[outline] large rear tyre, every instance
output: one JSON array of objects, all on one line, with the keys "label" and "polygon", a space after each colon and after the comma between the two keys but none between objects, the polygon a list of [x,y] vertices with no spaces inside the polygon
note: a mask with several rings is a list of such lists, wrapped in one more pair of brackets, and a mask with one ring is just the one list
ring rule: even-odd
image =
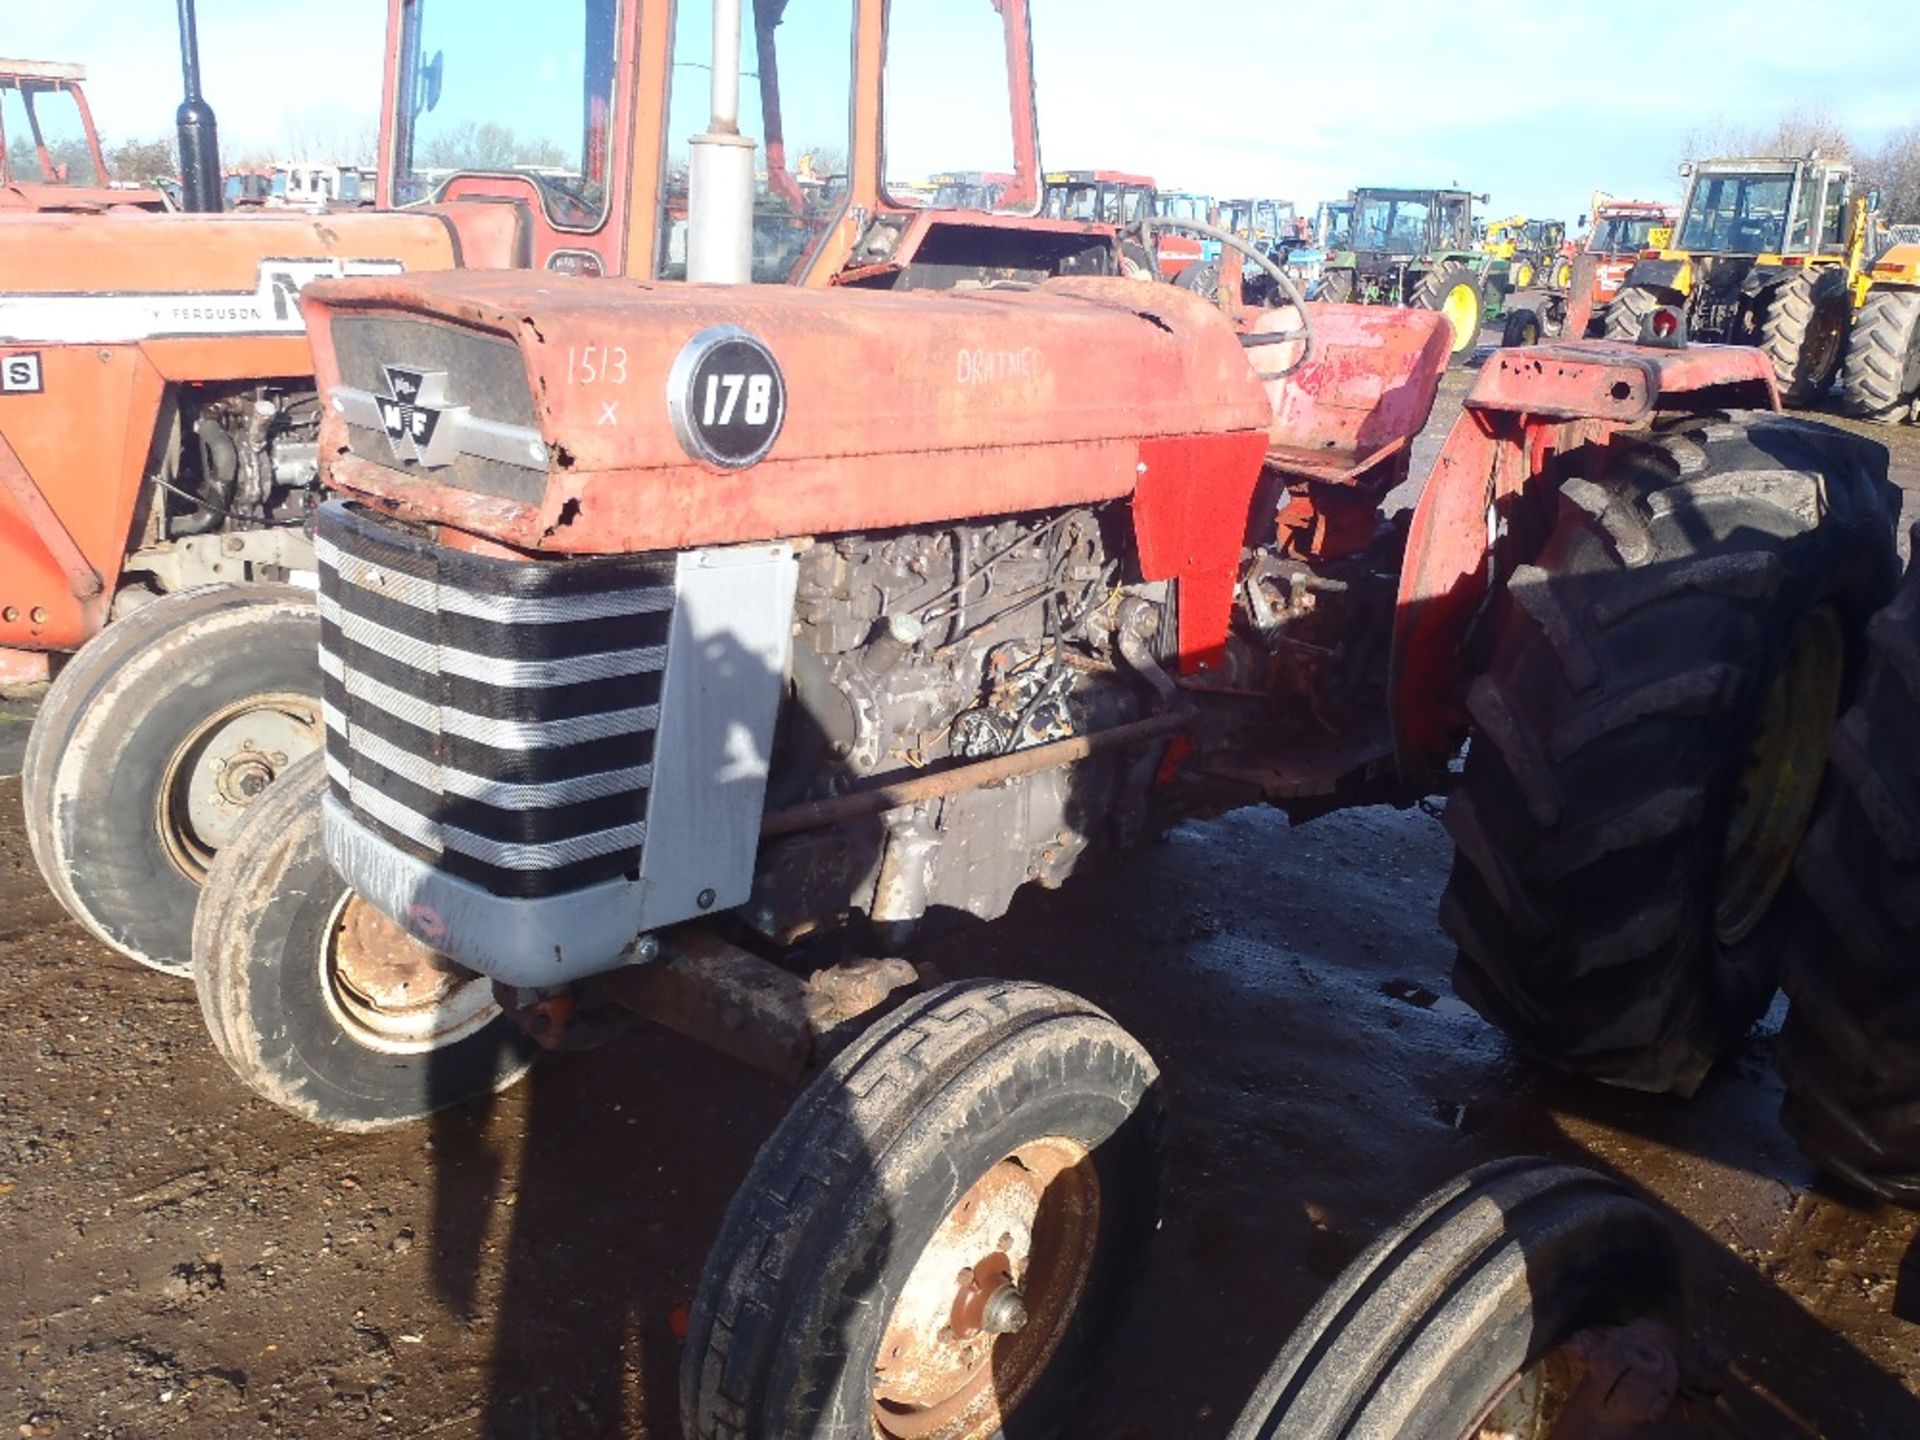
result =
[{"label": "large rear tyre", "polygon": [[219,1053],[254,1093],[318,1126],[362,1132],[400,1124],[514,1083],[530,1065],[536,1049],[495,1003],[491,983],[435,955],[354,895],[336,875],[322,847],[322,800],[326,787],[325,756],[317,752],[296,763],[262,799],[211,869],[194,931],[194,976],[203,1018]]},{"label": "large rear tyre", "polygon": [[1232,1430],[1230,1440],[1472,1440],[1476,1437],[1546,1437],[1563,1418],[1633,1427],[1659,1417],[1678,1385],[1674,1347],[1682,1322],[1682,1289],[1676,1244],[1662,1217],[1620,1185],[1595,1173],[1536,1158],[1483,1165],[1432,1195],[1345,1270],[1293,1335]]},{"label": "large rear tyre", "polygon": [[1323,272],[1313,298],[1317,303],[1350,303],[1356,291],[1356,277],[1353,271],[1342,269],[1331,269]]},{"label": "large rear tyre", "polygon": [[1489,658],[1467,694],[1474,732],[1462,779],[1444,815],[1457,849],[1440,916],[1459,947],[1454,979],[1461,996],[1533,1056],[1563,1069],[1632,1088],[1688,1094],[1767,1006],[1778,983],[1778,897],[1815,802],[1827,741],[1864,641],[1864,627],[1897,578],[1884,448],[1848,433],[1766,412],[1596,447],[1588,476],[1564,481],[1551,534],[1533,562],[1515,567],[1490,620]]},{"label": "large rear tyre", "polygon": [[1639,341],[1646,319],[1660,306],[1671,302],[1658,291],[1645,286],[1624,286],[1606,307],[1604,322],[1604,335],[1606,339],[1630,342]]},{"label": "large rear tyre", "polygon": [[178,976],[190,973],[193,916],[208,866],[276,775],[323,743],[318,664],[319,622],[310,593],[290,587],[262,584],[212,587],[161,597],[107,628],[66,666],[49,692],[31,731],[23,766],[23,796],[30,846],[50,889],[76,919],[101,940],[143,964]]},{"label": "large rear tyre", "polygon": [[1768,298],[1760,324],[1760,345],[1771,360],[1781,398],[1790,404],[1807,404],[1824,394],[1831,386],[1846,353],[1852,312],[1846,277],[1837,266],[1802,272],[1777,286]]},{"label": "large rear tyre", "polygon": [[1031,983],[969,982],[935,989],[876,1024],[808,1088],[758,1156],[715,1238],[692,1314],[682,1373],[682,1427],[693,1440],[810,1440],[869,1434],[880,1440],[983,1440],[1050,1435],[1062,1422],[1154,1231],[1157,1214],[1158,1072],[1144,1049],[1104,1014],[1069,994]]},{"label": "large rear tyre", "polygon": [[1445,260],[1422,276],[1412,292],[1409,303],[1415,307],[1438,311],[1446,316],[1454,334],[1449,357],[1457,361],[1469,355],[1478,343],[1485,306],[1480,280],[1466,263]]},{"label": "large rear tyre", "polygon": [[1782,1119],[1807,1153],[1825,1169],[1869,1193],[1920,1208],[1920,676],[1920,568],[1911,569],[1895,602],[1874,619],[1870,632],[1872,650],[1860,697],[1843,719],[1832,741],[1832,777],[1796,867],[1796,881],[1807,900],[1790,943],[1786,983],[1792,1006],[1776,1056],[1788,1089]]},{"label": "large rear tyre", "polygon": [[1873,289],[1854,322],[1842,372],[1842,390],[1847,413],[1882,423],[1895,423],[1911,416],[1920,393],[1920,288]]}]

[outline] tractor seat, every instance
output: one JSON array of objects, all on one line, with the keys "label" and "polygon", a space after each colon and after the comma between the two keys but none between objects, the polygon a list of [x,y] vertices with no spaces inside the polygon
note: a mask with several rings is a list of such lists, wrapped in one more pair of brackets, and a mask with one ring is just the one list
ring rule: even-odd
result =
[{"label": "tractor seat", "polygon": [[[1269,430],[1268,463],[1284,472],[1326,482],[1351,482],[1410,443],[1427,423],[1452,345],[1449,323],[1439,311],[1317,303],[1308,305],[1314,331],[1314,349],[1309,361],[1291,374],[1264,384],[1275,415]],[[1293,326],[1289,307],[1263,311],[1251,328],[1256,333],[1283,333]],[[1249,349],[1249,359],[1259,370],[1282,366],[1292,346],[1276,344]]]}]

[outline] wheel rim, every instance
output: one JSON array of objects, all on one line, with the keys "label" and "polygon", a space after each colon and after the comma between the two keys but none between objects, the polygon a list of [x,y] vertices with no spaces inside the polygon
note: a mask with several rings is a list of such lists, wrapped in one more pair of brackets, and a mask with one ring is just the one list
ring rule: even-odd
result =
[{"label": "wheel rim", "polygon": [[1532,266],[1524,262],[1515,265],[1514,282],[1516,288],[1527,288],[1532,282],[1534,278],[1534,272]]},{"label": "wheel rim", "polygon": [[319,957],[321,990],[334,1021],[364,1047],[389,1054],[416,1055],[448,1046],[484,1027],[500,1013],[489,980],[453,964],[412,937],[359,897],[349,893],[334,910]]},{"label": "wheel rim", "polygon": [[1835,307],[1830,307],[1814,316],[1806,343],[1803,370],[1808,384],[1821,386],[1830,381],[1841,355],[1847,324],[1847,316]]},{"label": "wheel rim", "polygon": [[1479,308],[1478,294],[1470,283],[1463,281],[1455,284],[1447,293],[1441,308],[1444,315],[1453,328],[1455,352],[1467,348],[1473,340]]},{"label": "wheel rim", "polygon": [[1838,716],[1845,648],[1841,619],[1831,604],[1816,607],[1798,627],[1763,704],[1758,732],[1748,753],[1726,839],[1718,887],[1715,928],[1722,943],[1731,945],[1746,937],[1766,914],[1786,877],[1813,810],[1824,771],[1827,739]]},{"label": "wheel rim", "polygon": [[997,1434],[1052,1361],[1082,1299],[1098,1245],[1101,1201],[1098,1177],[1084,1147],[1064,1137],[1046,1137],[1023,1146],[991,1167],[947,1213],[917,1260],[885,1327],[876,1360],[871,1414],[876,1435],[891,1440],[983,1440]]},{"label": "wheel rim", "polygon": [[1585,1372],[1577,1344],[1570,1342],[1555,1349],[1532,1366],[1512,1378],[1486,1410],[1465,1433],[1461,1440],[1550,1440]]},{"label": "wheel rim", "polygon": [[169,858],[186,878],[201,884],[216,853],[233,838],[254,802],[290,764],[320,748],[325,737],[317,706],[309,696],[277,693],[241,698],[202,720],[173,752],[155,796],[155,822]]}]

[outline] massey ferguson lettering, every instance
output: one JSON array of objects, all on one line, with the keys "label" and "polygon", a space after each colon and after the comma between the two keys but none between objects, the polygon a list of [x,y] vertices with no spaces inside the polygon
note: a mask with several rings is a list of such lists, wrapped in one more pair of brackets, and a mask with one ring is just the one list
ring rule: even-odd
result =
[{"label": "massey ferguson lettering", "polygon": [[400,274],[406,268],[399,260],[289,257],[260,260],[255,285],[251,292],[0,295],[0,344],[110,344],[179,337],[302,334],[305,330],[297,298],[305,286],[319,279]]}]

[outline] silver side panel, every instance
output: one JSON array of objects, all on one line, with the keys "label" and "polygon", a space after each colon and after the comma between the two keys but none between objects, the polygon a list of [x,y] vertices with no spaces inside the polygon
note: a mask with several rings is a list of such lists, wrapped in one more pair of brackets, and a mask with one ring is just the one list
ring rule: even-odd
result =
[{"label": "silver side panel", "polygon": [[674,621],[667,648],[645,847],[639,880],[617,880],[542,899],[507,899],[444,873],[374,835],[331,797],[325,802],[325,843],[334,867],[355,890],[411,933],[470,968],[516,987],[551,986],[628,963],[638,935],[743,903],[750,893],[774,727],[788,666],[797,565],[789,545],[690,551],[677,558]]}]

